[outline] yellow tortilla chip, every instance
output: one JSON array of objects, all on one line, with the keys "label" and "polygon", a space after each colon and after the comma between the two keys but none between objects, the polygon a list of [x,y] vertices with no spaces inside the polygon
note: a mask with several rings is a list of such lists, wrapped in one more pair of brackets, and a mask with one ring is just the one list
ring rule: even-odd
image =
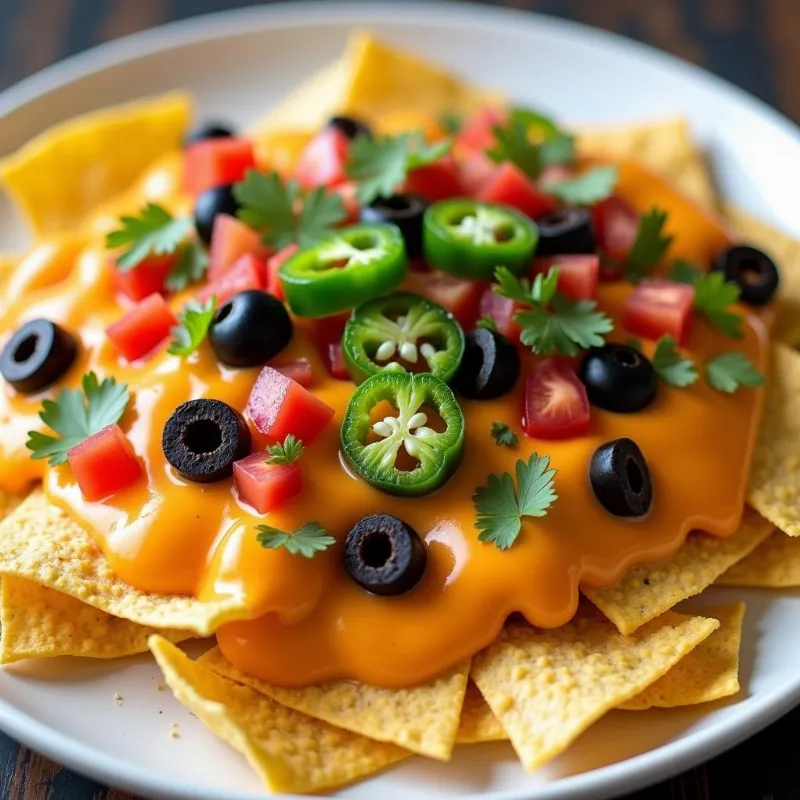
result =
[{"label": "yellow tortilla chip", "polygon": [[450,760],[456,739],[469,670],[469,662],[464,662],[437,679],[421,686],[399,689],[384,689],[347,681],[341,681],[301,688],[290,688],[275,686],[243,673],[227,661],[217,647],[199,658],[198,663],[215,673],[249,687],[287,707],[335,726],[379,741],[393,743],[413,752],[439,760]]},{"label": "yellow tortilla chip", "polygon": [[723,586],[755,587],[762,588],[787,588],[800,587],[800,539],[787,536],[781,531],[777,531],[745,558],[731,567],[718,578],[714,585]]},{"label": "yellow tortilla chip", "polygon": [[508,735],[525,769],[532,771],[562,752],[584,731],[607,712],[636,695],[667,672],[720,625],[716,620],[685,616],[669,612],[628,637],[622,635],[606,620],[590,617],[580,618],[560,628],[544,631],[516,625],[508,626],[495,643],[474,658],[471,676]]},{"label": "yellow tortilla chip", "polygon": [[471,679],[468,683],[463,705],[460,724],[456,738],[457,744],[470,744],[504,740],[508,738],[500,722],[484,699],[474,682]]},{"label": "yellow tortilla chip", "polygon": [[332,726],[281,705],[265,695],[220,676],[192,661],[178,648],[159,636],[152,636],[149,646],[176,698],[191,711],[213,732],[243,754],[270,790],[276,792],[314,792],[343,785],[376,772],[408,756],[408,752],[393,745],[375,741]]},{"label": "yellow tortilla chip", "polygon": [[716,208],[716,193],[703,155],[694,145],[687,121],[681,117],[644,125],[617,126],[594,130],[582,130],[577,133],[578,150],[584,154],[611,158],[630,157],[673,182],[686,194],[706,208]]},{"label": "yellow tortilla chip", "polygon": [[765,408],[750,472],[748,502],[761,514],[785,533],[792,537],[800,535],[800,406],[798,400],[800,389],[800,352],[781,344],[776,344],[772,349],[771,373],[766,388]]},{"label": "yellow tortilla chip", "polygon": [[[147,652],[149,638],[156,630],[108,614],[62,593],[17,577],[5,576],[0,584],[0,664],[8,664],[25,659],[64,656],[75,656],[102,659],[109,659]],[[159,632],[170,641],[182,641],[192,637],[190,632],[176,630],[167,630]]]},{"label": "yellow tortilla chip", "polygon": [[659,617],[682,600],[700,593],[711,584],[727,569],[750,553],[775,530],[772,525],[747,507],[739,530],[726,539],[699,533],[690,534],[682,548],[663,564],[635,567],[615,586],[602,589],[582,587],[582,591],[623,634],[630,634],[649,621]]},{"label": "yellow tortilla chip", "polygon": [[178,147],[188,124],[192,109],[191,99],[187,94],[176,92],[160,97],[117,106],[74,118],[42,133],[14,154],[0,162],[0,178],[11,195],[21,208],[34,232],[41,235],[67,230],[74,226],[94,207],[126,189],[155,158],[167,151]]},{"label": "yellow tortilla chip", "polygon": [[706,608],[701,612],[704,616],[718,620],[721,626],[683,658],[664,675],[637,695],[619,706],[622,710],[644,710],[654,707],[666,708],[699,704],[712,701],[735,694],[740,688],[738,676],[739,656],[745,607],[743,602],[728,605]]},{"label": "yellow tortilla chip", "polygon": [[41,491],[37,489],[0,525],[0,575],[19,577],[71,596],[106,613],[147,626],[191,631],[200,636],[209,636],[221,623],[247,616],[242,598],[205,603],[191,597],[148,594],[132,588],[114,575],[105,557],[91,536],[62,511],[48,502]]}]

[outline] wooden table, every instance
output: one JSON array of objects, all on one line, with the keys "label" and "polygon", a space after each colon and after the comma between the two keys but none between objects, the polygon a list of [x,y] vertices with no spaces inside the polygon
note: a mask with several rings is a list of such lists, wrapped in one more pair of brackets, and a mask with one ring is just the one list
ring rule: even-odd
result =
[{"label": "wooden table", "polygon": [[[777,107],[796,120],[800,120],[800,6],[799,0],[507,0],[495,4],[540,11],[588,23],[639,39],[701,65],[735,83]],[[98,43],[171,20],[229,8],[259,4],[245,0],[0,0],[0,89],[53,62]],[[626,800],[797,800],[800,796],[800,771],[797,767],[800,748],[800,708],[746,743],[704,765],[657,786],[629,796]],[[64,769],[0,734],[0,799],[17,800],[131,800],[130,795],[104,787]]]}]

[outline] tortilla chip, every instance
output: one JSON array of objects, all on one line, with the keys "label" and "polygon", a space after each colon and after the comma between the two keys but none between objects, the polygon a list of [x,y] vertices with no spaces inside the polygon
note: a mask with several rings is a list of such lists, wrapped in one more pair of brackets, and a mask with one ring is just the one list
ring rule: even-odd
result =
[{"label": "tortilla chip", "polygon": [[114,575],[107,560],[91,536],[60,509],[48,502],[41,491],[37,489],[0,525],[0,575],[19,577],[71,596],[106,613],[147,626],[190,631],[200,636],[209,636],[222,622],[244,618],[247,614],[243,598],[222,600],[215,602],[202,602],[192,597],[148,594],[132,588]]},{"label": "tortilla chip", "polygon": [[41,236],[71,229],[94,207],[126,189],[156,157],[179,146],[192,112],[192,102],[187,94],[176,92],[164,96],[109,108],[74,118],[45,131],[0,163],[0,178],[25,215],[33,231]]},{"label": "tortilla chip", "polygon": [[740,233],[743,241],[751,243],[764,251],[772,257],[779,269],[781,278],[777,304],[775,308],[776,318],[772,333],[775,338],[794,346],[800,344],[800,241],[768,225],[729,204],[724,206],[724,212]]},{"label": "tortilla chip", "polygon": [[[75,656],[102,659],[108,659],[148,652],[148,638],[157,631],[124,619],[114,617],[62,593],[36,584],[21,578],[5,576],[0,584],[0,620],[2,624],[0,639],[0,664],[8,664],[25,659],[64,656]],[[182,641],[192,637],[191,633],[178,630],[168,630],[159,632],[170,641]]]},{"label": "tortilla chip", "polygon": [[314,792],[346,784],[382,769],[407,757],[409,752],[393,745],[375,741],[332,726],[283,706],[261,693],[216,674],[192,661],[178,648],[159,636],[152,636],[149,646],[176,698],[191,711],[213,732],[243,754],[270,790],[277,792]]},{"label": "tortilla chip", "polygon": [[275,686],[241,672],[224,658],[219,648],[215,648],[199,658],[198,663],[217,674],[249,687],[287,707],[335,726],[379,741],[393,743],[413,752],[438,760],[450,760],[456,739],[469,670],[469,662],[464,662],[437,679],[421,686],[401,689],[385,689],[367,686],[351,681],[340,681],[302,688],[290,688]]},{"label": "tortilla chip", "polygon": [[463,705],[460,724],[456,738],[457,744],[470,744],[504,740],[508,738],[500,722],[484,699],[474,682],[471,679],[468,683]]},{"label": "tortilla chip", "polygon": [[771,375],[767,383],[764,412],[750,472],[748,502],[761,514],[785,533],[792,537],[800,535],[800,406],[798,400],[800,389],[800,353],[782,344],[776,344],[772,349]]},{"label": "tortilla chip", "polygon": [[691,533],[682,548],[671,558],[659,565],[640,566],[633,569],[615,586],[603,589],[581,587],[582,591],[623,634],[630,634],[649,621],[659,617],[682,600],[700,593],[711,584],[727,569],[750,553],[775,530],[772,525],[747,507],[739,530],[728,538],[718,538],[702,533]]},{"label": "tortilla chip", "polygon": [[702,152],[694,145],[687,121],[681,117],[645,125],[625,125],[577,132],[577,140],[579,151],[584,154],[612,158],[626,157],[635,159],[648,168],[670,180],[686,194],[706,208],[716,208],[716,193]]},{"label": "tortilla chip", "polygon": [[736,694],[740,688],[738,677],[739,655],[745,606],[743,602],[734,604],[705,608],[700,612],[705,616],[718,620],[721,626],[683,658],[662,677],[650,685],[643,692],[617,707],[624,710],[644,710],[654,707],[666,708],[699,704]]},{"label": "tortilla chip", "polygon": [[721,586],[753,587],[760,588],[789,588],[800,587],[800,539],[787,536],[780,531],[776,531],[771,536],[744,559],[731,567],[718,578],[714,585]]},{"label": "tortilla chip", "polygon": [[716,620],[668,612],[629,637],[621,636],[607,620],[590,617],[580,618],[560,628],[544,631],[516,625],[508,626],[495,643],[474,658],[471,676],[508,735],[525,769],[532,771],[565,750],[578,736],[608,711],[635,696],[663,675],[720,626]]}]

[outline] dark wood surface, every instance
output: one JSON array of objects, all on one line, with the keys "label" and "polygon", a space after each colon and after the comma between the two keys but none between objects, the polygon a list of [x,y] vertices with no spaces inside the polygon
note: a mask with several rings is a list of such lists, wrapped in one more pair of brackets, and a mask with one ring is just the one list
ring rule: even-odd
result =
[{"label": "dark wood surface", "polygon": [[[800,0],[506,0],[495,4],[539,11],[588,23],[642,40],[698,64],[748,90],[796,120],[800,120]],[[64,57],[104,41],[168,21],[219,10],[258,4],[244,0],[0,0],[0,89]],[[629,796],[626,800],[798,800],[800,796],[800,709],[796,709],[763,732],[728,753],[671,780]],[[126,793],[104,787],[64,769],[0,734],[0,799],[7,800],[132,800]]]}]

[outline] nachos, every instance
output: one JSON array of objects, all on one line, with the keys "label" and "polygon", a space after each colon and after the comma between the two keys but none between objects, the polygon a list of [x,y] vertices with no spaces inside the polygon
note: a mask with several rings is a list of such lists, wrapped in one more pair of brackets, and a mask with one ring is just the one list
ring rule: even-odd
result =
[{"label": "nachos", "polygon": [[[509,739],[525,769],[534,770],[560,753],[606,712],[698,704],[736,695],[744,604],[712,605],[689,615],[673,607],[713,585],[800,586],[798,495],[800,425],[793,410],[800,370],[790,313],[800,281],[800,245],[716,201],[708,173],[683,121],[580,133],[358,31],[341,57],[241,132],[214,121],[189,127],[191,98],[175,94],[82,117],[43,133],[0,164],[0,177],[37,236],[29,252],[0,259],[0,516],[0,663],[64,655],[107,659],[151,651],[177,699],[244,756],[271,791],[316,792],[358,780],[413,756],[448,761],[458,745]],[[215,638],[203,656],[192,661],[177,644],[192,637]]]}]

